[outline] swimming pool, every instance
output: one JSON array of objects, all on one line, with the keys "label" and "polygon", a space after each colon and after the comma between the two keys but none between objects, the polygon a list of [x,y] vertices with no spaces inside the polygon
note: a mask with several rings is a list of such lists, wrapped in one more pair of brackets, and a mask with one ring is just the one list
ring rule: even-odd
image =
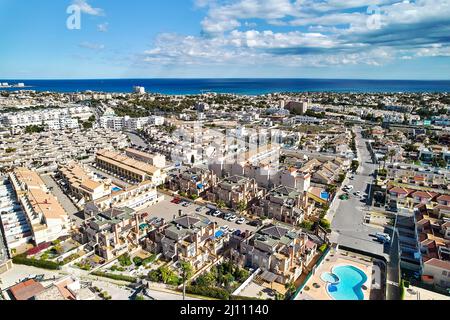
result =
[{"label": "swimming pool", "polygon": [[354,266],[348,265],[344,265],[340,266],[337,266],[333,268],[332,272],[336,277],[340,281],[331,283],[327,280],[327,291],[330,296],[335,300],[364,300],[364,296],[362,288],[363,284],[368,280],[367,275],[363,271],[358,268]]},{"label": "swimming pool", "polygon": [[117,192],[122,191],[122,189],[116,186],[115,185],[112,189],[113,192]]},{"label": "swimming pool", "polygon": [[215,237],[215,238],[219,238],[224,235],[224,232],[220,230],[218,230],[217,232],[216,230]]}]

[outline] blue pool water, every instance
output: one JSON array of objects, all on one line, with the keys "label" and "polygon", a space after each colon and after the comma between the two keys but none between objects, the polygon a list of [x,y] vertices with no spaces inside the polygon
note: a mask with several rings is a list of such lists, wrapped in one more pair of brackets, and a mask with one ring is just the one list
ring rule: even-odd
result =
[{"label": "blue pool water", "polygon": [[224,232],[220,230],[215,233],[215,237],[217,238],[221,237],[224,233]]},{"label": "blue pool water", "polygon": [[337,275],[336,275],[333,273],[326,272],[321,275],[321,279],[326,282],[330,284],[337,284],[340,280]]},{"label": "blue pool water", "polygon": [[122,190],[121,188],[117,187],[113,187],[112,190],[114,192],[118,192]]},{"label": "blue pool water", "polygon": [[343,266],[338,266],[332,269],[333,274],[337,276],[341,280],[337,283],[327,283],[327,290],[329,294],[333,299],[338,300],[364,300],[364,295],[362,290],[362,286],[367,280],[367,275],[363,271],[358,268],[348,265]]}]

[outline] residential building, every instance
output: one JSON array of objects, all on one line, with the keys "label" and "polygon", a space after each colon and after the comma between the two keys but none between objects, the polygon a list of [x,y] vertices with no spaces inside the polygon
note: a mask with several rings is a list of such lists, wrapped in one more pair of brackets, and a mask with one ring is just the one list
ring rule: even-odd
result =
[{"label": "residential building", "polygon": [[259,189],[257,184],[255,180],[253,179],[246,178],[242,176],[231,176],[221,181],[215,186],[211,190],[207,191],[207,200],[214,202],[223,201],[225,205],[234,209],[237,209],[239,205],[243,203],[247,205],[251,203],[254,199],[263,194],[263,190]]},{"label": "residential building", "polygon": [[157,168],[162,169],[166,167],[166,158],[165,156],[160,154],[150,153],[145,152],[130,148],[127,148],[125,151],[126,156],[149,164]]},{"label": "residential building", "polygon": [[113,187],[111,194],[102,197],[85,204],[84,212],[97,212],[97,208],[101,210],[105,210],[112,207],[128,207],[137,210],[156,204],[164,199],[164,195],[159,195],[154,184],[150,181],[144,181],[144,182],[127,187],[120,188],[118,187]]},{"label": "residential building", "polygon": [[254,204],[252,208],[253,213],[260,217],[266,217],[290,224],[295,225],[299,225],[303,220],[305,216],[304,208],[307,204],[307,192],[300,192],[295,189],[283,186],[279,186],[266,194],[264,198],[260,199],[258,204]]},{"label": "residential building", "polygon": [[80,230],[78,236],[81,243],[88,244],[90,248],[94,249],[96,254],[108,261],[130,251],[139,246],[139,228],[140,224],[139,215],[132,209],[127,207],[117,208],[113,207],[103,211],[91,212],[87,216],[87,218]]},{"label": "residential building", "polygon": [[217,185],[218,179],[214,172],[209,170],[196,167],[192,167],[174,174],[169,180],[168,184],[170,189],[174,191],[179,191],[184,192],[190,195],[200,196],[204,194],[214,186]]},{"label": "residential building", "polygon": [[26,213],[28,222],[31,226],[34,241],[36,245],[45,242],[50,242],[68,234],[71,228],[70,220],[67,213],[58,201],[56,197],[52,195],[39,175],[35,172],[25,168],[16,168],[9,176],[23,211]]},{"label": "residential building", "polygon": [[283,284],[287,284],[298,279],[306,266],[310,264],[317,251],[317,244],[306,234],[296,229],[284,227],[277,225],[271,225],[264,227],[255,233],[246,232],[236,235],[232,235],[230,239],[230,253],[232,261],[238,265],[242,266],[262,269],[261,277],[268,282],[275,282]]},{"label": "residential building", "polygon": [[68,193],[73,196],[78,200],[80,205],[84,205],[85,202],[93,201],[109,195],[112,193],[111,189],[112,183],[110,179],[106,179],[100,180],[91,172],[86,167],[75,161],[72,161],[63,165],[59,165],[58,171],[63,181],[66,185]]},{"label": "residential building", "polygon": [[157,254],[161,253],[164,258],[169,261],[184,261],[190,263],[194,270],[198,270],[209,263],[217,260],[225,245],[225,237],[221,236],[216,236],[216,226],[214,222],[201,220],[192,216],[186,215],[181,215],[168,224],[162,226],[150,232],[144,243],[144,247],[149,251]]},{"label": "residential building", "polygon": [[147,163],[130,158],[117,152],[106,150],[99,150],[96,154],[95,162],[97,168],[116,175],[133,183],[139,183],[148,180],[155,184],[155,186],[163,184],[166,178],[166,174],[162,172],[162,170],[154,166]]}]

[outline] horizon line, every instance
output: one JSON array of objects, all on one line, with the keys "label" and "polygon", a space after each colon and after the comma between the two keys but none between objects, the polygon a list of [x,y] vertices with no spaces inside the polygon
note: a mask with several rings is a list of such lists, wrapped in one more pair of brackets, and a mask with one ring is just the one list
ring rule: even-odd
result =
[{"label": "horizon line", "polygon": [[105,78],[7,78],[0,78],[0,81],[78,81],[95,80],[99,81],[104,80],[332,80],[375,81],[413,81],[426,82],[439,81],[443,82],[450,81],[450,79],[408,79],[364,78],[328,78],[322,77],[312,78],[308,77],[304,78],[290,77],[161,77],[126,77],[122,78],[110,77]]}]

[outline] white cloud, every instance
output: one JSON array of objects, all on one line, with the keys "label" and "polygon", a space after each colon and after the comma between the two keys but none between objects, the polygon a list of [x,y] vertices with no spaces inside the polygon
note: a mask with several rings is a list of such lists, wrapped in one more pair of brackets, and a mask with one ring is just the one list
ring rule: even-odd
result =
[{"label": "white cloud", "polygon": [[[450,2],[439,0],[418,0],[411,2],[388,0],[325,0],[318,2],[314,0],[196,0],[195,6],[206,9],[206,15],[201,22],[203,32],[201,36],[169,34],[160,35],[152,48],[144,53],[142,59],[147,62],[173,65],[194,64],[206,65],[210,64],[251,65],[314,66],[365,64],[376,66],[399,59],[411,59],[423,56],[450,56],[450,18]],[[374,29],[368,28],[368,19],[373,18],[367,11],[367,5],[378,5],[380,20],[379,28]],[[276,27],[284,27],[279,31],[269,30]],[[349,13],[348,8],[360,8]]]},{"label": "white cloud", "polygon": [[100,8],[95,8],[90,5],[87,1],[88,0],[73,0],[73,4],[78,6],[80,8],[81,12],[86,14],[96,16],[100,16],[104,15],[104,10]]},{"label": "white cloud", "polygon": [[79,47],[92,50],[99,51],[104,49],[105,47],[105,45],[96,43],[88,42],[83,42],[79,44]]},{"label": "white cloud", "polygon": [[107,32],[109,27],[109,23],[105,22],[107,23],[98,24],[97,26],[97,30],[100,32]]}]

